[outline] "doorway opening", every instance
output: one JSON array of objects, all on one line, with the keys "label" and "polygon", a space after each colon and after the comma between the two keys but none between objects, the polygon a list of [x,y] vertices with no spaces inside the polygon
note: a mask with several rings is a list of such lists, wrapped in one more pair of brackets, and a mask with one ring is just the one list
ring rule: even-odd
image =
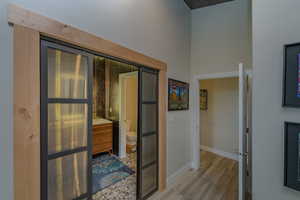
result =
[{"label": "doorway opening", "polygon": [[92,175],[94,200],[111,199],[136,199],[137,181],[137,152],[138,98],[138,67],[103,57],[95,56],[93,63],[93,160]]},{"label": "doorway opening", "polygon": [[115,59],[48,38],[42,38],[41,43],[41,159],[42,172],[41,181],[42,189],[41,194],[43,200],[69,200],[92,199],[96,200],[109,199],[126,199],[135,200],[146,199],[158,190],[158,77],[158,70]]},{"label": "doorway opening", "polygon": [[[238,194],[238,97],[238,91],[239,81],[237,76],[232,78],[206,79],[199,81],[200,91],[200,132],[199,130],[200,138],[200,149],[201,169],[210,170],[220,178],[215,179],[215,185],[211,185],[212,188],[217,187],[222,188],[222,190],[215,191],[215,196],[217,192],[221,196],[228,196],[228,199],[237,200]],[[207,179],[213,179],[214,176],[208,176]]]},{"label": "doorway opening", "polygon": [[217,176],[220,180],[213,180],[217,184],[211,186],[212,188],[222,182],[224,182],[223,175],[231,177],[231,183],[223,184],[223,193],[231,189],[231,199],[243,200],[247,199],[251,199],[251,156],[251,72],[244,70],[243,64],[239,64],[239,71],[215,74],[207,74],[194,77],[192,89],[194,95],[193,102],[197,109],[193,113],[195,120],[193,124],[193,143],[192,147],[193,157],[193,168],[197,169],[205,167],[212,168]]}]

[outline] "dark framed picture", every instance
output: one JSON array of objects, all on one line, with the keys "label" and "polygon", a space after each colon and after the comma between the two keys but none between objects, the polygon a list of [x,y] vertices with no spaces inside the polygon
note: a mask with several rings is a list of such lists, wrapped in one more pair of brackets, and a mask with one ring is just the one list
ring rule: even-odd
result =
[{"label": "dark framed picture", "polygon": [[288,107],[300,107],[300,43],[296,43],[298,44],[294,44],[286,45],[284,49],[285,53],[284,65],[283,92],[283,106]]},{"label": "dark framed picture", "polygon": [[300,124],[298,123],[289,122],[285,122],[285,168],[284,166],[285,180],[284,185],[295,190],[300,191]]},{"label": "dark framed picture", "polygon": [[172,79],[168,79],[168,109],[169,111],[184,110],[188,110],[189,108],[189,84],[187,83]]},{"label": "dark framed picture", "polygon": [[207,89],[200,89],[200,110],[208,110],[208,93]]}]

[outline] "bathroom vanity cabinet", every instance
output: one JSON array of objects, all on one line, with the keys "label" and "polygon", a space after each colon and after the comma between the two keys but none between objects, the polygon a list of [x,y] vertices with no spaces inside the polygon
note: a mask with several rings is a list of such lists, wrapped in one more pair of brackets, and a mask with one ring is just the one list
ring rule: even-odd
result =
[{"label": "bathroom vanity cabinet", "polygon": [[94,123],[93,126],[93,155],[105,152],[112,152],[113,148],[113,127],[111,122],[110,121],[107,123]]}]

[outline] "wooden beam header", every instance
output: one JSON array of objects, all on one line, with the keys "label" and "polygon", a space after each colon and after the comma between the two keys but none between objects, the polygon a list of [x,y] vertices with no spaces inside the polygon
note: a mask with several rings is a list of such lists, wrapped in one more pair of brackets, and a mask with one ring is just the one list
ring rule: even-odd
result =
[{"label": "wooden beam header", "polygon": [[41,34],[47,36],[70,43],[77,45],[83,48],[89,49],[103,54],[115,57],[129,61],[156,69],[166,71],[167,67],[166,63],[142,54],[102,38],[90,33],[83,31],[79,29],[55,20],[41,15],[13,4],[10,4],[8,8],[8,22],[13,24],[17,24],[37,31]]}]

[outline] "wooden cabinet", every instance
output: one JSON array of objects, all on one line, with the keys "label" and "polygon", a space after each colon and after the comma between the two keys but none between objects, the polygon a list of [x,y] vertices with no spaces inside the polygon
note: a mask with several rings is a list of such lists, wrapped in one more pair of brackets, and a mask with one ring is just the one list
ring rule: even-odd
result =
[{"label": "wooden cabinet", "polygon": [[112,134],[113,130],[112,123],[106,123],[108,124],[93,125],[93,155],[104,152],[112,152],[113,144],[113,136]]}]

